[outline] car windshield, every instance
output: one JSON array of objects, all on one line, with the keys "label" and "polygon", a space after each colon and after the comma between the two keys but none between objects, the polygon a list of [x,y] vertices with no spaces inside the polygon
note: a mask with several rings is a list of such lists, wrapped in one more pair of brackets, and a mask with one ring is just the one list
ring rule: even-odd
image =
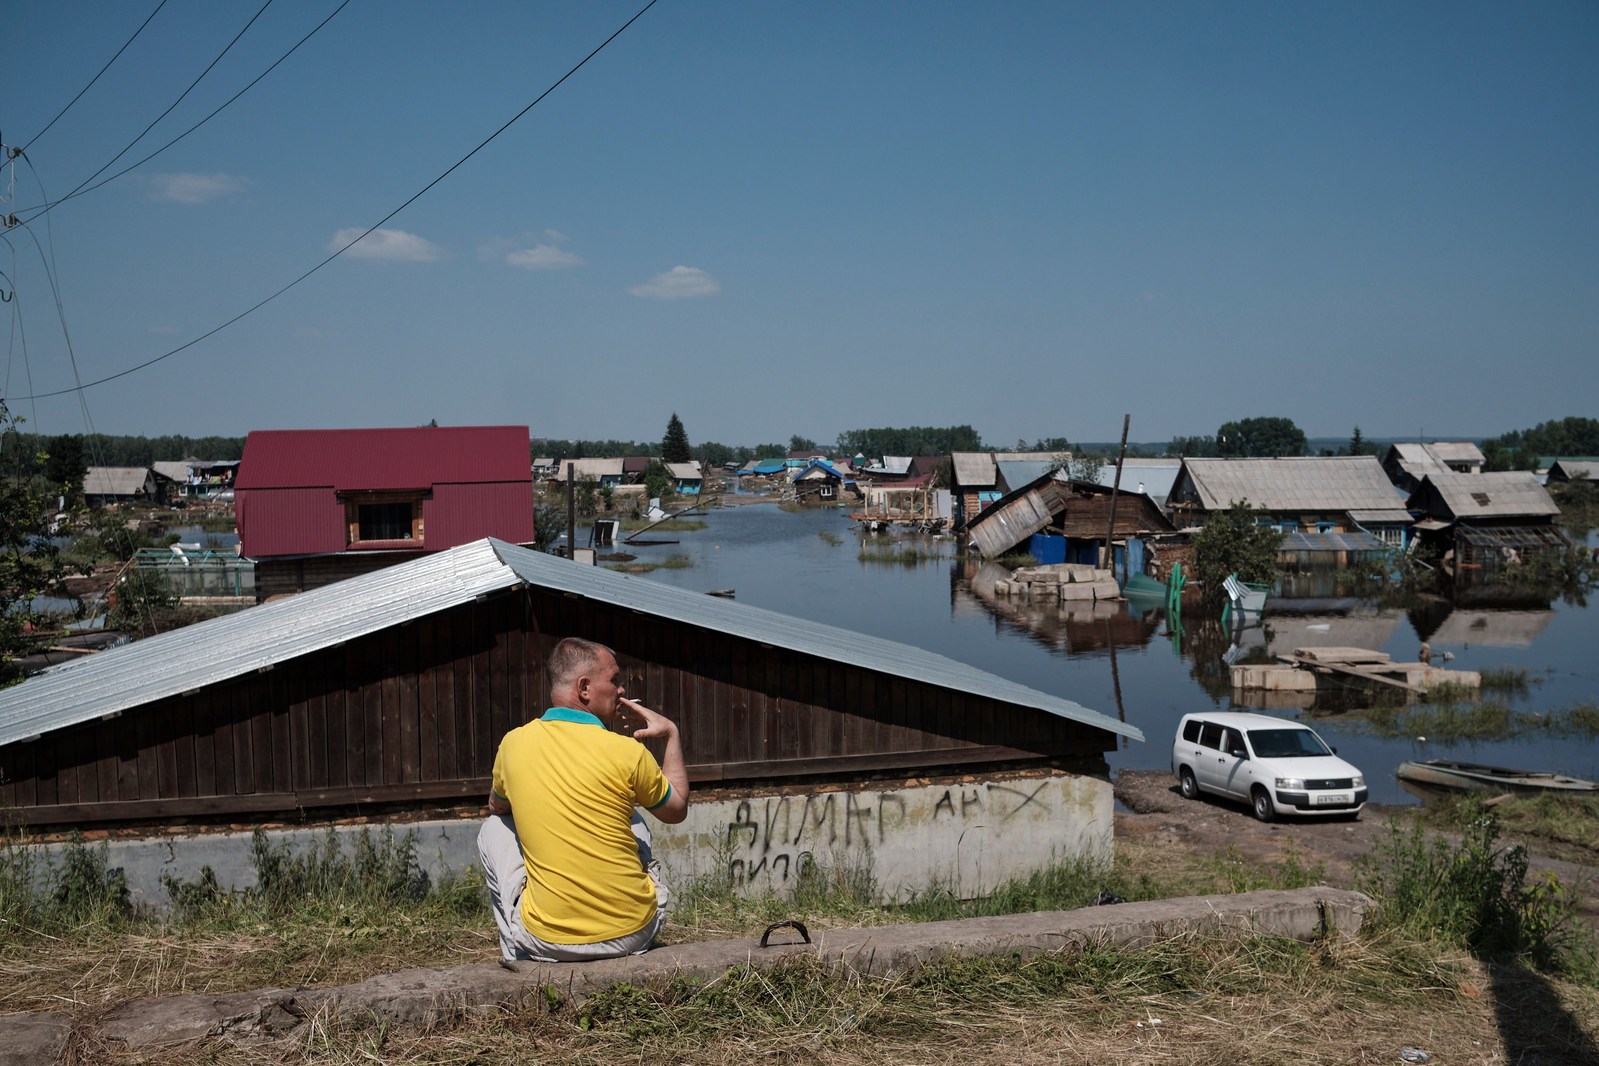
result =
[{"label": "car windshield", "polygon": [[1317,735],[1308,729],[1295,728],[1249,730],[1249,735],[1251,746],[1256,756],[1262,758],[1307,757],[1330,755],[1330,751]]}]

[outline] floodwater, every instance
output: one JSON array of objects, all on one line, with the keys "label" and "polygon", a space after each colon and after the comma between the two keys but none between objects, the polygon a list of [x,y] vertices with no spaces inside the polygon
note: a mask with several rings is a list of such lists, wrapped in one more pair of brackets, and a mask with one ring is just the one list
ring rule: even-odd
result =
[{"label": "floodwater", "polygon": [[[617,547],[648,562],[682,554],[694,565],[637,576],[698,591],[733,589],[740,602],[917,646],[1128,721],[1144,732],[1145,742],[1128,741],[1106,757],[1113,769],[1168,769],[1172,734],[1182,713],[1206,709],[1253,709],[1233,704],[1224,657],[1232,641],[1193,611],[1182,620],[1189,638],[1173,639],[1163,608],[1144,610],[1129,604],[1084,605],[1070,613],[992,598],[992,569],[982,578],[949,539],[907,538],[902,542],[934,556],[912,564],[861,561],[862,535],[839,508],[787,513],[770,504],[750,504],[711,510],[701,531],[644,534],[678,544]],[[1315,644],[1377,648],[1400,660],[1414,660],[1423,638],[1461,669],[1525,668],[1531,682],[1524,696],[1494,696],[1528,713],[1594,702],[1599,691],[1599,610],[1558,603],[1507,608],[1433,606],[1426,610],[1378,609],[1343,598],[1271,599],[1264,627],[1241,632],[1238,650],[1286,651]],[[1355,714],[1325,713],[1281,708],[1269,712],[1308,721],[1366,774],[1375,803],[1416,803],[1392,774],[1405,759],[1452,758],[1599,778],[1599,742],[1556,737],[1444,745],[1428,740],[1379,738]]]}]

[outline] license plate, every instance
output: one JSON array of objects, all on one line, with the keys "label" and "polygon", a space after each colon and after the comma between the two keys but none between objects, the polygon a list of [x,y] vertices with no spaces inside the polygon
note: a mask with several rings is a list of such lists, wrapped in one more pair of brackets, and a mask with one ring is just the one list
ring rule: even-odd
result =
[{"label": "license plate", "polygon": [[1314,805],[1348,805],[1350,801],[1350,797],[1345,794],[1318,794],[1313,799]]}]

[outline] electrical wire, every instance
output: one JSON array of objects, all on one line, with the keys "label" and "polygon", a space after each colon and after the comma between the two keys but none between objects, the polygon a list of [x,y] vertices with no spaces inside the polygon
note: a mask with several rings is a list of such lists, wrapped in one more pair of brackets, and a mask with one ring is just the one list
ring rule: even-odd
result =
[{"label": "electrical wire", "polygon": [[76,197],[90,193],[144,165],[196,131],[250,90],[286,60],[346,7],[351,0],[342,0],[338,7],[306,34],[286,52],[232,96],[192,126],[157,149],[131,165],[87,187],[81,185],[75,190],[55,201],[47,201],[26,210],[40,209],[28,218],[32,222],[45,212]]},{"label": "electrical wire", "polygon": [[239,313],[188,342],[160,355],[113,374],[70,388],[35,394],[18,398],[31,400],[59,396],[105,384],[145,369],[193,347],[265,306],[316,273],[408,207],[472,158],[563,84],[652,8],[659,0],[649,0],[642,8],[557,80],[475,147],[418,191],[371,226],[286,285]]},{"label": "electrical wire", "polygon": [[160,0],[156,7],[126,42],[117,51],[88,83],[45,127],[32,137],[22,147],[23,151],[41,138],[88,91],[133,42],[163,8],[168,0]]},{"label": "electrical wire", "polygon": [[[69,199],[113,165],[149,133],[151,129],[171,113],[225,56],[274,1],[266,0],[262,6],[211,62],[167,108],[144,128],[139,134],[114,156],[67,194],[63,199]],[[49,210],[47,205],[39,214]],[[37,213],[28,220],[38,218]]]}]

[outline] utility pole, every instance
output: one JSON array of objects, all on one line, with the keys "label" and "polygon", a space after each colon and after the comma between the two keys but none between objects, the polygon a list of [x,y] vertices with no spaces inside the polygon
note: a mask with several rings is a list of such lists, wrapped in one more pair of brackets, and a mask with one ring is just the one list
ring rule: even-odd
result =
[{"label": "utility pole", "polygon": [[1130,412],[1124,415],[1124,421],[1111,498],[1110,516],[1108,522],[1106,545],[1106,567],[1111,570],[1114,578],[1114,559],[1113,542],[1119,486],[1123,469],[1130,422]]}]

